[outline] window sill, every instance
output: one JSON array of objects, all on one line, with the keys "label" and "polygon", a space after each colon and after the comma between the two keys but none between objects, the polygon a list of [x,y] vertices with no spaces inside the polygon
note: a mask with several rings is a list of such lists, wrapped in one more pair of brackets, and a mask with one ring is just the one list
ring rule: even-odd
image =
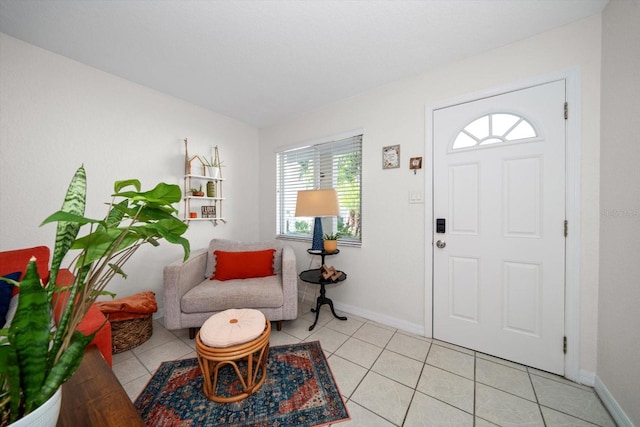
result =
[{"label": "window sill", "polygon": [[[307,242],[311,245],[312,238],[310,237],[297,236],[285,235],[277,235],[275,239],[286,241]],[[358,248],[362,246],[362,242],[348,241],[342,240],[338,240],[338,245],[342,247],[358,247]]]}]

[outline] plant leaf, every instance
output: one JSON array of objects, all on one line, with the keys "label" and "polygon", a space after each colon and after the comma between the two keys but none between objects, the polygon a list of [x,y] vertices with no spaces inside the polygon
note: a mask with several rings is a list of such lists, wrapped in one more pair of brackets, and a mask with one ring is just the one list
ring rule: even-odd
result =
[{"label": "plant leaf", "polygon": [[76,295],[84,289],[86,285],[85,280],[91,267],[91,264],[76,268],[75,272],[76,276],[73,285],[64,288],[68,288],[68,295],[61,297],[66,299],[67,303],[60,318],[55,332],[52,346],[50,350],[45,371],[47,375],[55,364],[57,355],[61,348],[65,337],[69,332],[68,327],[72,313],[75,307]]},{"label": "plant leaf", "polygon": [[114,184],[114,192],[119,193],[121,189],[126,187],[128,186],[132,186],[139,192],[141,188],[141,184],[139,180],[137,179],[128,179],[130,180],[126,180],[116,181]]},{"label": "plant leaf", "polygon": [[94,337],[97,331],[92,334],[86,336],[75,330],[70,344],[58,361],[52,368],[37,395],[35,396],[34,401],[38,407],[48,400],[62,384],[68,380],[75,372],[80,364],[84,355],[86,348]]},{"label": "plant leaf", "polygon": [[184,253],[184,260],[186,261],[190,254],[190,245],[189,241],[181,236],[187,230],[188,225],[174,217],[169,220],[162,220],[155,224],[150,224],[147,226],[156,230],[157,230],[158,234],[170,243],[178,244],[182,245]]},{"label": "plant leaf", "polygon": [[[63,260],[79,231],[81,224],[74,222],[58,221],[54,249],[51,262],[50,281],[51,287],[55,284],[60,266]],[[64,200],[60,211],[62,211],[83,216],[85,211],[86,197],[86,173],[84,167],[80,166],[75,173],[70,183]]]},{"label": "plant leaf", "polygon": [[25,414],[36,408],[34,399],[39,392],[44,381],[50,338],[50,305],[47,292],[41,283],[34,257],[28,264],[25,276],[21,282],[17,310],[9,330],[9,341],[15,349],[21,374],[22,386],[25,404]]},{"label": "plant leaf", "polygon": [[83,216],[63,211],[57,211],[45,219],[41,224],[42,225],[53,222],[58,222],[63,221],[76,223],[80,226],[88,224],[98,224],[104,226],[105,224],[104,220],[99,220],[87,218]]},{"label": "plant leaf", "polygon": [[[73,249],[82,249],[84,256],[79,259],[77,266],[83,266],[88,265],[104,257],[110,259],[113,254],[134,244],[140,240],[140,235],[127,229],[117,228],[110,229],[99,229],[88,235],[77,239],[72,246]],[[121,243],[116,247],[114,246],[119,242]]]},{"label": "plant leaf", "polygon": [[105,223],[104,227],[107,228],[116,227],[120,224],[123,219],[125,215],[124,209],[126,209],[128,205],[128,200],[125,199],[116,205],[113,205],[108,214]]},{"label": "plant leaf", "polygon": [[[110,263],[107,265],[118,274],[124,278],[125,279],[128,277],[126,273],[118,266],[116,264]],[[110,294],[114,296],[116,295],[114,294]]]},{"label": "plant leaf", "polygon": [[13,422],[18,419],[20,410],[21,397],[20,382],[20,372],[17,355],[15,349],[12,345],[2,345],[0,348],[0,385],[4,382],[5,377],[8,388],[10,403],[9,407],[10,415],[10,421]]},{"label": "plant leaf", "polygon": [[162,205],[169,205],[180,201],[182,194],[179,186],[175,184],[158,183],[154,189],[144,192],[117,192],[112,196],[117,197],[126,197],[136,201],[144,201],[148,203],[156,203]]},{"label": "plant leaf", "polygon": [[112,298],[113,299],[115,299],[117,295],[115,293],[104,290],[103,291],[97,292],[93,291],[92,294],[92,295],[99,296],[108,296]]},{"label": "plant leaf", "polygon": [[135,217],[137,221],[144,222],[148,222],[161,219],[165,219],[176,218],[171,214],[179,212],[174,207],[169,205],[165,206],[153,205],[155,206],[143,205],[132,205],[132,207],[122,206],[120,204],[112,206],[124,214],[131,218]]}]

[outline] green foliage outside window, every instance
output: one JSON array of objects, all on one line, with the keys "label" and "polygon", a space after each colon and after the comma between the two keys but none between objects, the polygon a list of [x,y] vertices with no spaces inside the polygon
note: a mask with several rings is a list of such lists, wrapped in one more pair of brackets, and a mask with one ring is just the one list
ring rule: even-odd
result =
[{"label": "green foliage outside window", "polygon": [[295,224],[295,233],[302,234],[310,234],[310,230],[309,223],[306,221],[296,221]]}]

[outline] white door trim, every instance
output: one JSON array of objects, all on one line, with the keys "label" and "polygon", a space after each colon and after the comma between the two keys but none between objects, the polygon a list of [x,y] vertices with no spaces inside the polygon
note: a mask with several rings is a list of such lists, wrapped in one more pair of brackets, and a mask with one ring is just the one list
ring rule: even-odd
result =
[{"label": "white door trim", "polygon": [[567,123],[566,188],[566,218],[569,223],[569,231],[566,241],[566,273],[565,329],[568,345],[565,360],[565,377],[574,381],[579,381],[580,361],[580,283],[581,279],[580,260],[580,132],[580,71],[577,67],[536,77],[516,83],[492,88],[425,106],[425,152],[431,155],[431,173],[425,173],[425,191],[431,191],[431,197],[425,197],[425,301],[424,328],[426,336],[433,336],[433,214],[433,119],[433,110],[496,95],[562,79],[566,80],[566,97],[569,107],[569,119]]}]

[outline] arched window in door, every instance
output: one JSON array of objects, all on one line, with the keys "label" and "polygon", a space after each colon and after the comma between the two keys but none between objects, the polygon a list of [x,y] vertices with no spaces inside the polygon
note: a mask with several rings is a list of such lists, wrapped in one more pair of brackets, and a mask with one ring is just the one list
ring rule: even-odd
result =
[{"label": "arched window in door", "polygon": [[539,133],[535,128],[532,123],[523,117],[512,113],[490,113],[476,119],[464,127],[458,134],[454,140],[452,146],[452,150],[476,148],[480,148],[497,144],[519,142],[523,142],[538,137]]}]

